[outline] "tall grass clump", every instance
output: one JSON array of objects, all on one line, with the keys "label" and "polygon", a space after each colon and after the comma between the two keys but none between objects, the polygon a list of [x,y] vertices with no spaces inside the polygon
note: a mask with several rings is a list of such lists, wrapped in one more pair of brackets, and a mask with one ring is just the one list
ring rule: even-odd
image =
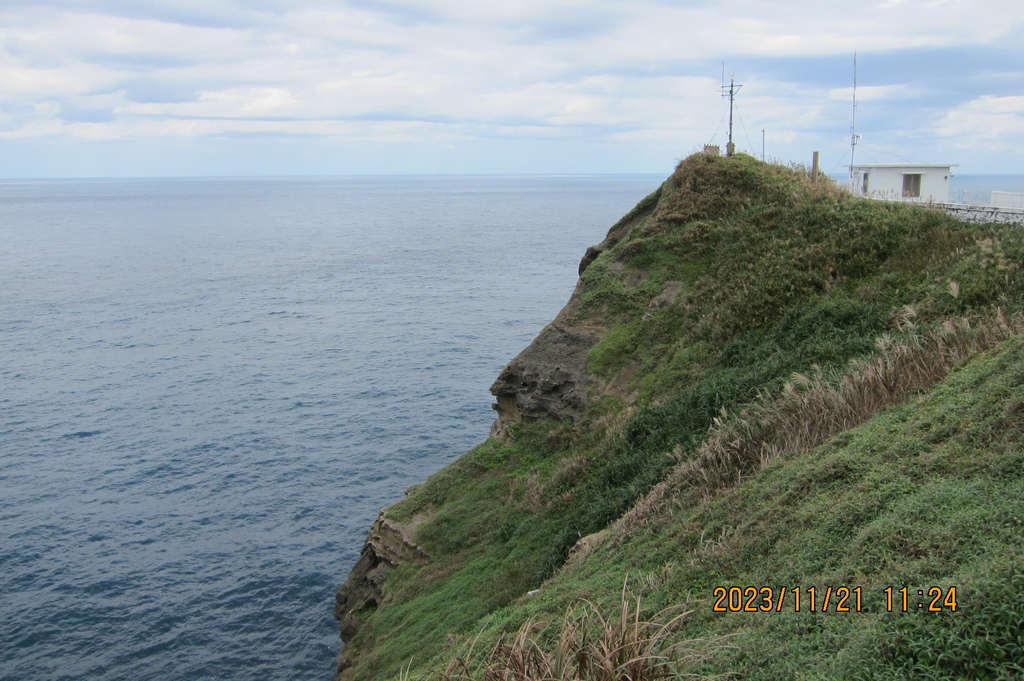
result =
[{"label": "tall grass clump", "polygon": [[434,675],[438,681],[650,681],[696,677],[686,672],[688,667],[707,658],[713,649],[723,641],[681,640],[675,635],[690,612],[670,615],[674,608],[657,613],[650,620],[642,617],[641,599],[631,600],[624,592],[618,612],[607,617],[596,604],[586,599],[567,611],[563,619],[552,627],[529,619],[511,637],[501,637],[483,657],[474,654],[473,647],[453,659],[444,670]]},{"label": "tall grass clump", "polygon": [[974,354],[989,349],[1013,335],[1024,331],[1024,315],[1019,313],[1011,317],[998,310],[991,316],[973,324],[967,319],[948,321],[933,331],[915,333],[897,341],[886,335],[878,338],[879,356],[854,361],[844,372],[820,372],[810,376],[796,372],[777,392],[762,391],[752,403],[731,415],[723,408],[693,458],[686,459],[623,517],[618,527],[619,533],[632,531],[654,512],[665,498],[685,492],[699,496],[712,494],[749,477],[775,457],[808,452],[832,436],[865,422],[883,409],[904,402],[912,393],[933,385]]},{"label": "tall grass clump", "polygon": [[781,452],[796,453],[808,451],[835,434],[864,422],[884,408],[903,402],[912,392],[932,385],[946,376],[949,370],[977,352],[989,349],[1024,329],[1023,316],[1006,317],[1000,310],[993,318],[972,325],[968,319],[947,322],[934,331],[916,334],[898,342],[883,336],[877,340],[882,351],[877,357],[855,361],[847,371],[837,378],[821,374],[809,377],[798,373],[775,395],[765,394],[730,420],[724,413],[698,451],[698,455],[672,476],[674,481],[696,486],[708,491],[730,484],[753,471]]}]

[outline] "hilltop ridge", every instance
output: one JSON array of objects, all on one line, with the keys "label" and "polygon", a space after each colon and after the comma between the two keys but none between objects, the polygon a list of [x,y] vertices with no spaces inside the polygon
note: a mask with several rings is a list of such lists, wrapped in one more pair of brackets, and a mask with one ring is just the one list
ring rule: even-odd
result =
[{"label": "hilltop ridge", "polygon": [[[564,309],[501,373],[492,387],[497,417],[490,438],[382,512],[336,602],[344,644],[335,679],[502,676],[513,639],[538,660],[573,631],[600,629],[622,605],[643,598],[634,615],[656,619],[663,607],[689,613],[659,633],[657,657],[677,673],[748,678],[1015,678],[1024,674],[1021,545],[1024,538],[1024,319],[1024,238],[1014,226],[964,224],[927,208],[857,199],[823,179],[744,156],[725,158],[696,153],[583,255],[578,284]],[[715,612],[714,588],[860,588],[861,608],[852,614],[799,611],[779,600],[774,612]],[[940,591],[938,612],[887,612],[884,588]],[[580,598],[604,617],[580,618]],[[568,646],[583,666],[585,637]]]}]

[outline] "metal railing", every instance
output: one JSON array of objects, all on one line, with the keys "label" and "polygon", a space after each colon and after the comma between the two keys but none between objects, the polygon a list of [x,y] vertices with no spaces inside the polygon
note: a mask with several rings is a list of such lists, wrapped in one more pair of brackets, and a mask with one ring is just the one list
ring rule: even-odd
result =
[{"label": "metal railing", "polygon": [[991,196],[990,205],[1005,208],[1024,208],[1024,193],[1014,192],[992,191]]}]

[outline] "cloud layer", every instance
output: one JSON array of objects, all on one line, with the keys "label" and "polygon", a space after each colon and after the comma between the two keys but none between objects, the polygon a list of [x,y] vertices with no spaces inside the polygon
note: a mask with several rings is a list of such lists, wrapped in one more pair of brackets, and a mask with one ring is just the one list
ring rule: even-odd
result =
[{"label": "cloud layer", "polygon": [[[840,158],[849,135],[854,51],[859,54],[858,127],[872,146],[927,160],[988,162],[976,172],[1014,172],[1024,158],[1023,51],[1016,38],[1024,23],[1024,5],[1004,0],[892,0],[875,4],[832,0],[741,0],[682,2],[663,0],[523,0],[489,3],[454,0],[242,1],[148,0],[8,0],[0,10],[0,150],[7,150],[0,175],[39,174],[202,174],[214,167],[233,174],[318,172],[554,172],[664,170],[671,162],[707,141],[723,142],[725,104],[719,95],[722,62],[740,83],[738,144],[752,151],[802,158],[814,147]],[[138,166],[142,146],[149,166]],[[98,153],[106,154],[105,162],[88,162]]]}]

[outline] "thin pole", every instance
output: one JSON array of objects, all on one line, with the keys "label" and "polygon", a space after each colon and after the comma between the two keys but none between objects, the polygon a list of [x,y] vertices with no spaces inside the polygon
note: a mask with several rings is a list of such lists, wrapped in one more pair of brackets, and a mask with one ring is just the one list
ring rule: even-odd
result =
[{"label": "thin pole", "polygon": [[729,122],[727,153],[728,156],[732,156],[734,152],[733,135],[733,114],[735,94],[735,88],[734,79],[731,75],[730,82],[730,88],[729,93],[730,99]]},{"label": "thin pole", "polygon": [[[730,83],[727,93],[730,101],[729,116],[729,120],[728,141],[726,155],[731,157],[734,153],[733,132],[733,118],[735,95],[743,85],[735,85],[734,75],[730,75]],[[726,95],[726,90],[723,82],[722,91],[723,89],[723,99]]]},{"label": "thin pole", "polygon": [[857,55],[855,51],[853,62],[853,103],[851,123],[851,155],[850,174],[851,180],[854,176],[855,148],[856,148],[858,137],[855,131],[855,127],[857,106],[856,94],[857,86]]}]

